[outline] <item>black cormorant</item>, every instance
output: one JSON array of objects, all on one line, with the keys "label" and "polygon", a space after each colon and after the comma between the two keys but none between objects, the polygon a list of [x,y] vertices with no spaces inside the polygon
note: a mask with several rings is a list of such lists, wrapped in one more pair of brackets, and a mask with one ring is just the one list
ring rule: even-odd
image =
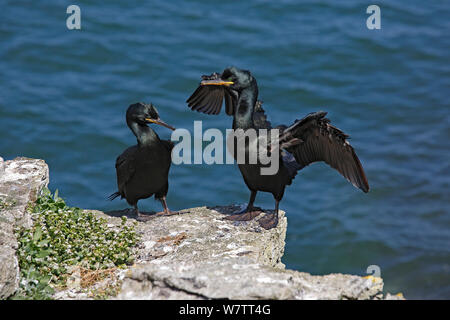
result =
[{"label": "black cormorant", "polygon": [[[275,200],[275,211],[259,220],[260,225],[266,229],[274,228],[278,222],[278,211],[279,203],[283,196],[286,185],[290,185],[299,170],[314,162],[323,161],[335,169],[356,187],[360,188],[364,192],[369,192],[369,185],[362,166],[354,150],[347,140],[348,136],[337,128],[331,125],[329,119],[325,118],[326,112],[316,112],[309,114],[301,120],[297,120],[290,126],[283,125],[276,127],[279,131],[279,149],[271,151],[279,153],[279,169],[274,175],[261,175],[261,168],[265,166],[259,161],[255,164],[249,164],[248,160],[251,147],[248,139],[245,144],[246,163],[238,165],[245,182],[251,193],[250,200],[246,209],[240,213],[226,218],[232,220],[251,220],[262,212],[253,206],[257,191],[271,192]],[[189,107],[193,110],[209,114],[219,114],[224,100],[226,115],[233,115],[233,129],[243,129],[244,132],[250,129],[263,129],[272,129],[271,124],[267,120],[258,98],[258,88],[256,80],[249,71],[231,67],[224,70],[222,74],[214,73],[209,76],[203,76],[200,85],[187,101]],[[233,153],[236,160],[236,145]],[[269,151],[274,146],[268,145]]]},{"label": "black cormorant", "polygon": [[164,211],[156,214],[161,215],[169,215],[177,213],[169,210],[166,201],[166,197],[168,190],[168,176],[171,163],[171,151],[173,147],[173,143],[169,140],[161,140],[155,132],[147,124],[159,124],[172,130],[176,129],[161,120],[155,107],[151,104],[139,103],[131,104],[126,113],[126,121],[128,126],[137,138],[137,145],[127,148],[117,159],[115,164],[117,176],[118,192],[113,193],[108,199],[112,200],[119,196],[126,199],[129,204],[134,207],[137,216],[141,218],[146,217],[139,212],[137,205],[138,200],[147,198],[152,196],[161,201]]}]

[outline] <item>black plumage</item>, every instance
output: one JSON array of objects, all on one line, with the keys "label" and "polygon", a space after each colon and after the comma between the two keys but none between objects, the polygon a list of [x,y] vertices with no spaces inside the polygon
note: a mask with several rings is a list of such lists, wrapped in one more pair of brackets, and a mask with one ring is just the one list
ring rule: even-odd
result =
[{"label": "black plumage", "polygon": [[176,129],[161,120],[156,109],[152,104],[138,103],[129,106],[126,115],[126,123],[137,139],[137,145],[127,148],[116,160],[116,168],[118,191],[112,194],[108,199],[112,200],[119,196],[126,199],[129,204],[134,207],[138,217],[142,218],[146,217],[140,213],[137,206],[138,201],[152,196],[161,201],[164,211],[157,214],[162,215],[168,215],[176,213],[169,210],[166,201],[166,196],[168,192],[168,176],[171,163],[171,152],[173,148],[173,143],[169,140],[161,140],[154,130],[147,125],[150,124],[159,124],[172,130]]},{"label": "black plumage", "polygon": [[[283,196],[286,185],[290,185],[299,170],[314,162],[323,161],[335,169],[356,187],[360,188],[364,192],[369,192],[368,182],[362,166],[354,150],[347,140],[348,135],[330,124],[330,120],[326,118],[326,112],[314,112],[300,120],[296,120],[291,126],[281,125],[274,128],[279,129],[279,145],[270,145],[266,146],[273,152],[278,152],[280,163],[279,170],[273,175],[262,175],[260,170],[263,166],[259,161],[255,164],[243,163],[238,165],[245,182],[251,192],[250,200],[246,209],[240,213],[227,218],[233,220],[251,220],[262,212],[253,206],[257,191],[269,192],[273,194],[276,203],[274,213],[260,220],[260,225],[267,229],[277,226],[278,220],[278,206]],[[256,129],[271,129],[272,125],[267,119],[261,103],[258,99],[258,88],[256,80],[250,72],[232,67],[224,70],[222,74],[215,73],[210,76],[203,76],[200,85],[187,101],[189,107],[193,110],[210,114],[219,114],[224,99],[227,113],[233,116],[233,129],[241,129],[245,130]],[[252,151],[249,141],[245,146],[246,160]]]}]

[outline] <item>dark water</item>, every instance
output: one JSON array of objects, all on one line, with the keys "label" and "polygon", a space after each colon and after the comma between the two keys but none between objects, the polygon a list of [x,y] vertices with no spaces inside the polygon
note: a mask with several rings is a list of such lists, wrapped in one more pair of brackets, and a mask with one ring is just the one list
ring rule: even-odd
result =
[{"label": "dark water", "polygon": [[[193,120],[203,120],[204,127],[230,128],[232,120],[224,114],[214,117],[189,111],[184,102],[197,85],[200,75],[222,70],[229,65],[250,69],[258,80],[262,100],[273,124],[289,123],[311,111],[326,110],[335,125],[349,133],[368,175],[372,191],[365,195],[324,165],[316,164],[302,171],[288,190],[280,207],[288,212],[287,246],[284,261],[288,267],[317,274],[339,272],[365,275],[368,265],[379,265],[387,292],[404,292],[407,298],[450,298],[449,138],[450,40],[450,5],[444,1],[380,1],[383,29],[372,32],[365,27],[367,1],[260,1],[244,2],[190,1],[77,1],[82,13],[82,31],[69,31],[66,27],[66,7],[73,2],[61,1],[15,1],[0,2],[0,155],[9,160],[18,155],[45,159],[51,167],[51,190],[58,188],[70,205],[105,210],[127,207],[124,201],[107,202],[105,197],[116,189],[114,162],[117,154],[136,141],[124,123],[124,112],[130,103],[139,101],[154,102],[166,122],[192,130]],[[249,193],[236,166],[185,165],[172,167],[169,205],[174,208],[247,202]],[[270,208],[274,205],[270,195],[259,194],[257,204]],[[140,202],[143,210],[159,210],[159,204],[150,199]],[[160,136],[169,137],[168,129],[160,128]]]}]

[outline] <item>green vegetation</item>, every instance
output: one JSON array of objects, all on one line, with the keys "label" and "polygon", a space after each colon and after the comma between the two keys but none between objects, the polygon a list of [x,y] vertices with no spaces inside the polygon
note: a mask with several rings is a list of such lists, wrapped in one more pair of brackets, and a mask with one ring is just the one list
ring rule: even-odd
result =
[{"label": "green vegetation", "polygon": [[7,209],[10,207],[14,206],[16,204],[16,200],[0,199],[0,210]]},{"label": "green vegetation", "polygon": [[21,274],[20,288],[12,299],[50,299],[55,288],[65,288],[69,268],[75,266],[89,270],[101,270],[122,267],[133,262],[133,254],[138,238],[133,225],[126,224],[127,220],[124,216],[120,226],[108,226],[105,219],[97,217],[94,213],[66,206],[64,200],[59,197],[57,190],[53,197],[48,189],[37,201],[34,206],[29,209],[33,216],[34,224],[31,229],[19,229],[15,231],[19,244],[19,248],[17,252]]}]

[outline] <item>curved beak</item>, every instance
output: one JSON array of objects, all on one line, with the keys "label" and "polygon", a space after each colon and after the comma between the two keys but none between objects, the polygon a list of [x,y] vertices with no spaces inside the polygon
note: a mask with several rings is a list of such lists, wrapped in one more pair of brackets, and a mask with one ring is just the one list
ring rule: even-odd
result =
[{"label": "curved beak", "polygon": [[161,120],[162,119],[157,119],[145,118],[145,121],[163,126],[172,130],[176,130],[175,128]]},{"label": "curved beak", "polygon": [[200,83],[200,85],[204,86],[208,85],[225,86],[229,86],[234,84],[234,82],[230,81],[224,81],[220,79],[212,79],[210,80],[202,80]]}]

